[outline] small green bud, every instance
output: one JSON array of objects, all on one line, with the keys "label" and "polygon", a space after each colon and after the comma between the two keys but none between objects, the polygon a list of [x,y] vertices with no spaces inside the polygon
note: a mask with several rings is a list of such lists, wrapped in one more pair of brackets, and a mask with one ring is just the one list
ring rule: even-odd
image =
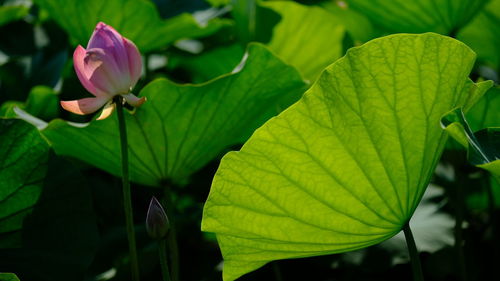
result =
[{"label": "small green bud", "polygon": [[158,200],[153,196],[150,202],[149,208],[147,213],[146,224],[146,228],[148,233],[151,238],[160,240],[165,238],[170,228],[169,220],[162,206]]}]

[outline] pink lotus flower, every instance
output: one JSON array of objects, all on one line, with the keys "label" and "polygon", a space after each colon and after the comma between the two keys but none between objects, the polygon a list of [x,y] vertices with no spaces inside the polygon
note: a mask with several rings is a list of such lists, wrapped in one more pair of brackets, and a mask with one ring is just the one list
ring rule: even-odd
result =
[{"label": "pink lotus flower", "polygon": [[120,95],[132,106],[137,107],[146,101],[146,97],[138,98],[130,92],[140,78],[142,67],[142,62],[140,54],[137,48],[133,42],[119,34],[115,29],[99,21],[90,39],[86,49],[79,45],[74,52],[73,56],[74,66],[75,70],[80,81],[87,90],[96,97],[86,98],[70,101],[61,101],[61,105],[65,110],[82,115],[94,113],[102,107],[105,106],[98,120],[108,117],[113,111],[115,107],[113,100],[115,96]]}]

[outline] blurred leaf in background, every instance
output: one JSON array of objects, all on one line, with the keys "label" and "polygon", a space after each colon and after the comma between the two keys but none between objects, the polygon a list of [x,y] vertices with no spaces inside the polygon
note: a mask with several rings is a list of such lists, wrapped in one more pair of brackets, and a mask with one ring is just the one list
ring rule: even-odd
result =
[{"label": "blurred leaf in background", "polygon": [[421,0],[417,1],[395,0],[345,0],[352,8],[369,17],[374,23],[390,32],[408,32],[412,33],[431,32],[435,32],[447,35],[456,35],[457,31],[468,23],[483,7],[489,0]]},{"label": "blurred leaf in background", "polygon": [[177,40],[184,38],[193,38],[206,36],[211,34],[228,22],[223,19],[216,19],[198,22],[193,15],[185,13],[165,20],[161,19],[157,9],[151,1],[137,0],[110,0],[106,1],[96,0],[87,0],[77,1],[68,6],[64,0],[34,0],[40,7],[48,11],[49,15],[63,27],[73,39],[74,44],[80,44],[85,46],[97,22],[102,21],[120,31],[122,35],[135,43],[141,52],[145,53],[152,50],[165,48]]}]

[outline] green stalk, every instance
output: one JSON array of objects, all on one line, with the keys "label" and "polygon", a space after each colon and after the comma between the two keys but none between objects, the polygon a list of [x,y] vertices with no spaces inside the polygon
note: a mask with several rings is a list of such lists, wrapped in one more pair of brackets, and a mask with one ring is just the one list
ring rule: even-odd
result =
[{"label": "green stalk", "polygon": [[170,222],[170,229],[168,234],[167,241],[171,266],[171,277],[173,281],[179,281],[179,253],[177,240],[176,235],[176,228],[175,217],[173,213],[174,207],[170,190],[169,184],[164,184],[164,202],[165,210]]},{"label": "green stalk", "polygon": [[168,263],[166,251],[167,251],[166,242],[165,238],[158,241],[159,245],[159,248],[158,246],[160,265],[161,269],[163,278],[163,281],[170,281],[170,275],[168,267]]},{"label": "green stalk", "polygon": [[113,99],[116,105],[120,137],[121,150],[122,170],[122,182],[123,196],[124,210],[126,222],[126,226],[129,250],[130,261],[132,280],[135,281],[139,281],[140,279],[136,246],[134,225],[132,208],[131,195],[128,166],[128,147],[126,125],[123,110],[123,99],[121,96],[117,96]]},{"label": "green stalk", "polygon": [[412,233],[408,222],[404,225],[403,229],[410,257],[411,264],[413,273],[413,280],[416,281],[423,281],[423,275],[420,260],[414,239],[413,235]]}]

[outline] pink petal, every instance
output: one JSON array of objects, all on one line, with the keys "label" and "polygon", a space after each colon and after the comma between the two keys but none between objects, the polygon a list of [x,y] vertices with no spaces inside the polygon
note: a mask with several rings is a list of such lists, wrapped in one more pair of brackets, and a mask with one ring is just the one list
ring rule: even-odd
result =
[{"label": "pink petal", "polygon": [[67,101],[61,101],[60,103],[62,107],[66,110],[76,114],[82,115],[89,114],[96,112],[100,108],[108,101],[108,97],[97,97],[95,98],[85,98],[77,100]]},{"label": "pink petal", "polygon": [[130,93],[129,94],[121,95],[129,104],[135,107],[139,107],[140,106],[146,101],[146,97],[143,97],[139,98],[134,95]]},{"label": "pink petal", "polygon": [[[130,90],[130,86],[131,82],[129,73],[127,69],[120,69],[113,57],[106,50],[98,48],[87,49],[87,55],[84,61],[86,67],[94,70],[91,77],[89,79],[95,87],[102,90],[108,94],[113,96],[117,94],[126,93]],[[93,67],[97,64],[97,68]]]},{"label": "pink petal", "polygon": [[116,106],[115,103],[114,103],[110,101],[110,102],[107,103],[99,116],[96,120],[102,120],[107,118],[111,115],[114,110]]},{"label": "pink petal", "polygon": [[129,69],[131,81],[131,88],[133,88],[139,79],[141,75],[142,69],[142,59],[139,51],[135,44],[127,38],[123,38],[124,45],[127,52]]},{"label": "pink petal", "polygon": [[88,49],[97,48],[104,49],[108,54],[112,56],[120,68],[121,69],[128,69],[129,67],[127,57],[127,52],[124,45],[122,35],[110,26],[100,21],[96,26],[87,46],[87,51]]},{"label": "pink petal", "polygon": [[87,90],[91,93],[96,96],[101,96],[106,95],[99,88],[98,90],[89,79],[94,71],[99,65],[86,65],[85,63],[86,51],[83,47],[79,45],[74,51],[73,58],[74,68],[80,81]]}]

